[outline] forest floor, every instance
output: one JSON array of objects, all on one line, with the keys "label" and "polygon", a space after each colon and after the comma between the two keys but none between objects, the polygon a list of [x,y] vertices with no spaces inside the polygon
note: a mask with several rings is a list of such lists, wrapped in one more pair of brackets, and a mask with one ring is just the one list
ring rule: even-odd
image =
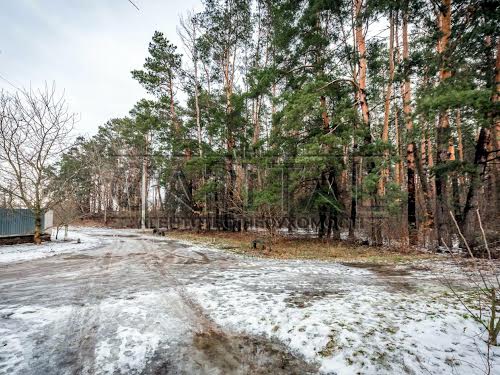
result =
[{"label": "forest floor", "polygon": [[[345,241],[323,240],[311,237],[298,236],[290,237],[282,235],[272,238],[263,236],[255,232],[226,232],[220,231],[200,232],[181,230],[167,232],[168,237],[192,242],[197,244],[213,246],[238,254],[273,259],[293,259],[326,260],[344,262],[385,263],[395,263],[421,260],[442,259],[442,257],[432,253],[405,246],[388,246],[378,247],[368,246],[358,243]],[[253,248],[251,243],[255,240],[260,241],[258,247],[264,244],[264,248]]]},{"label": "forest floor", "polygon": [[[0,247],[0,374],[351,374],[481,374],[485,371],[483,332],[445,284],[450,282],[464,299],[473,298],[460,268],[445,260],[413,259],[392,264],[335,262],[322,260],[266,259],[238,254],[222,249],[217,244],[203,245],[167,237],[157,237],[135,230],[115,230],[100,228],[78,228],[70,233],[73,241],[46,243],[41,246],[27,245]],[[500,351],[494,347],[492,373],[500,373]]]}]

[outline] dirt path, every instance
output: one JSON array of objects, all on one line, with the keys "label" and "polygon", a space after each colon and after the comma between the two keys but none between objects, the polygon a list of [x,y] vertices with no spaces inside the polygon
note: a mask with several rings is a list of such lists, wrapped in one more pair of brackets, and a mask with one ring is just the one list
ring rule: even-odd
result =
[{"label": "dirt path", "polygon": [[226,331],[207,316],[200,305],[187,293],[184,283],[192,284],[194,275],[205,272],[204,267],[226,267],[230,260],[223,255],[209,257],[204,253],[175,242],[138,236],[102,233],[106,244],[98,249],[0,266],[1,314],[0,373],[45,374],[106,374],[135,373],[140,374],[249,373],[314,373],[318,368],[291,354],[284,345],[261,337],[243,336]]},{"label": "dirt path", "polygon": [[[444,373],[461,355],[467,362],[476,361],[471,356],[473,342],[459,342],[463,319],[461,309],[445,301],[443,288],[433,275],[407,267],[377,267],[319,262],[278,261],[245,258],[215,250],[133,232],[87,229],[80,234],[100,240],[101,245],[87,250],[75,250],[44,258],[0,264],[0,374],[235,374],[390,373]],[[458,311],[452,320],[442,314],[444,308]],[[471,366],[462,365],[463,373],[470,374]],[[435,325],[424,325],[428,319],[435,319]],[[436,341],[432,334],[439,330],[441,336]]]}]

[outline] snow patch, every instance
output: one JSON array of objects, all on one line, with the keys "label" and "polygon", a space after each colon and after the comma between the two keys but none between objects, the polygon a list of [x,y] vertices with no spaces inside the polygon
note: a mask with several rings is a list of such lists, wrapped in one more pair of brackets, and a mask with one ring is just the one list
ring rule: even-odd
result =
[{"label": "snow patch", "polygon": [[[198,299],[215,322],[236,332],[258,334],[278,339],[289,347],[291,351],[319,364],[322,373],[345,374],[416,373],[439,374],[447,373],[466,374],[483,374],[483,357],[486,346],[482,340],[479,325],[471,319],[466,319],[466,311],[457,301],[447,297],[443,289],[430,290],[395,291],[376,285],[353,285],[332,289],[327,293],[321,293],[321,288],[314,290],[314,286],[309,284],[310,291],[302,289],[297,274],[309,274],[310,268],[298,266],[279,269],[267,266],[265,272],[282,273],[282,277],[299,282],[295,291],[279,285],[281,277],[266,280],[274,284],[275,290],[265,290],[249,287],[263,281],[245,281],[246,275],[240,275],[236,283],[221,282],[188,288],[189,292]],[[346,271],[357,278],[367,271],[350,269]],[[492,373],[500,372],[500,362],[496,360]],[[331,272],[344,272],[344,267],[330,267]],[[500,356],[500,350],[493,348],[493,356]],[[324,271],[320,267],[314,270],[319,274]]]},{"label": "snow patch", "polygon": [[[43,242],[41,245],[29,244],[24,244],[0,246],[0,263],[8,263],[24,261],[29,261],[66,253],[70,253],[93,249],[102,245],[103,241],[97,237],[82,233],[83,232],[70,231],[70,240],[65,241],[61,240],[55,240],[47,242]],[[77,243],[77,239],[80,239],[80,243]]]}]

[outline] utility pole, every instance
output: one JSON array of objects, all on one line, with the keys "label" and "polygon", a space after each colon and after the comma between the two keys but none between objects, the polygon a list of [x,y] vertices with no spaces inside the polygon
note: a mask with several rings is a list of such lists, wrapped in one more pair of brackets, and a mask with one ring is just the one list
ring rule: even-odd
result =
[{"label": "utility pole", "polygon": [[147,168],[148,164],[147,155],[149,148],[149,132],[145,136],[145,147],[143,159],[142,172],[142,178],[141,201],[141,229],[144,230],[146,229],[146,225],[147,193]]},{"label": "utility pole", "polygon": [[141,229],[144,230],[146,229],[146,183],[147,163],[146,156],[144,156],[143,159],[142,181],[141,198]]}]

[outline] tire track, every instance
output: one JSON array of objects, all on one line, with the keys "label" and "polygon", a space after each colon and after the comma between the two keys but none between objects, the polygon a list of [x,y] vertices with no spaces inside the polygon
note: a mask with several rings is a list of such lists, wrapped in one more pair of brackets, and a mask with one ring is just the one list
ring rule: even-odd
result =
[{"label": "tire track", "polygon": [[209,262],[208,258],[205,254],[201,255],[197,250],[196,253],[202,257],[201,261],[189,256],[179,256],[174,254],[164,255],[159,253],[159,249],[155,249],[155,253],[150,254],[143,262],[146,266],[157,278],[162,286],[162,289],[166,290],[165,286],[176,293],[184,304],[192,312],[191,317],[195,319],[189,323],[195,323],[196,327],[195,332],[201,332],[210,331],[223,332],[222,328],[217,325],[205,312],[201,305],[190,296],[185,287],[168,269],[169,265],[172,265],[172,258],[187,258],[192,261],[183,261],[182,264],[189,264],[198,263],[205,264]]},{"label": "tire track", "polygon": [[[166,357],[152,365],[164,364],[150,373],[187,374],[227,374],[244,375],[249,374],[300,375],[313,374],[319,372],[317,366],[291,354],[284,344],[263,337],[242,335],[229,332],[217,323],[207,314],[203,308],[188,292],[184,286],[169,269],[173,265],[180,265],[172,262],[172,253],[166,254],[158,249],[144,259],[145,266],[158,278],[162,289],[173,290],[191,313],[189,323],[192,334],[191,340],[176,348]],[[195,259],[191,257],[192,261],[184,264],[205,264],[210,262],[209,258],[204,254],[198,251],[193,251],[202,259]],[[166,305],[172,305],[164,298]]]},{"label": "tire track", "polygon": [[[57,362],[51,364],[50,369],[56,368],[60,369],[62,373],[75,374],[95,374],[98,369],[95,368],[95,350],[97,342],[97,334],[100,324],[100,306],[101,300],[106,296],[107,282],[110,274],[109,270],[111,262],[111,252],[107,252],[104,256],[94,257],[88,258],[88,261],[94,261],[95,263],[92,272],[88,272],[85,276],[87,280],[76,292],[72,297],[72,307],[68,317],[65,322],[65,327],[63,333],[59,335],[59,339],[55,346],[51,356]],[[86,266],[85,262],[82,266]]]}]

